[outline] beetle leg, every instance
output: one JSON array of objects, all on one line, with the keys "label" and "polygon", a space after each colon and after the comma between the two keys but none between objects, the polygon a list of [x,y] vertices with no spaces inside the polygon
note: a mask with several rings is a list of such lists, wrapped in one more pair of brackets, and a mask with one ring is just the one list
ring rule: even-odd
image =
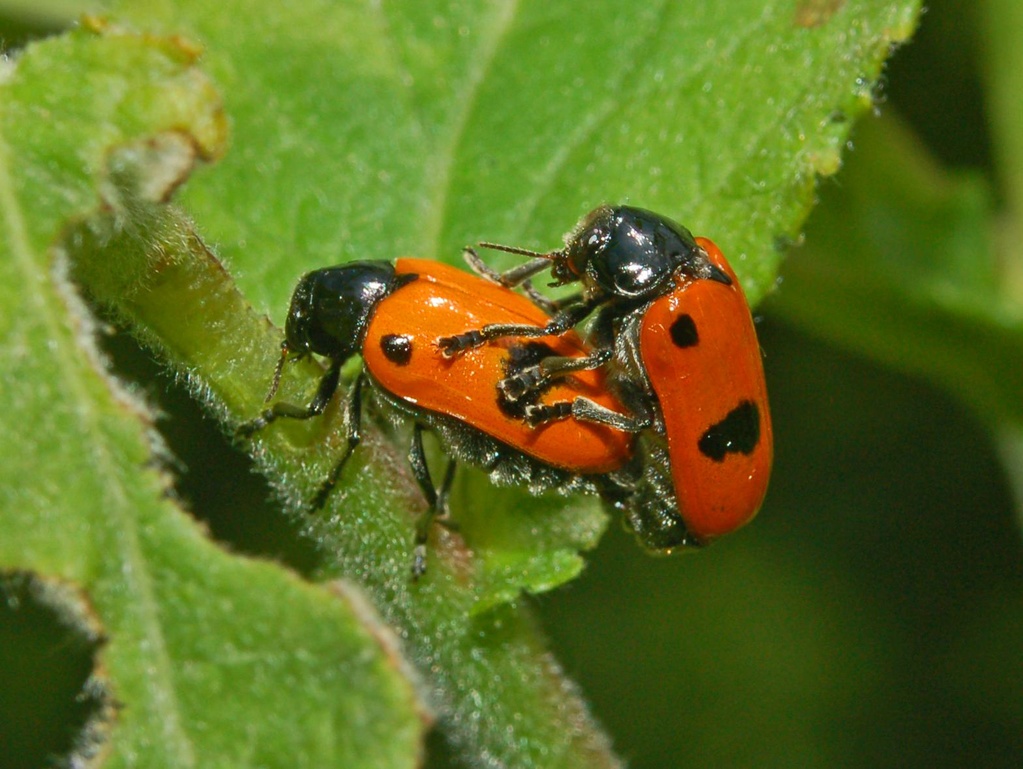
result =
[{"label": "beetle leg", "polygon": [[532,338],[561,335],[581,322],[599,304],[601,300],[590,300],[567,306],[551,318],[545,326],[537,326],[521,324],[488,324],[479,329],[470,330],[458,335],[442,337],[436,341],[442,355],[447,358],[452,358],[470,349],[482,346],[490,341],[505,337],[517,337]]},{"label": "beetle leg", "polygon": [[361,392],[365,377],[365,373],[361,372],[352,385],[345,402],[344,409],[344,423],[346,427],[347,441],[344,452],[321,485],[310,504],[311,510],[315,511],[320,509],[325,503],[327,498],[337,483],[345,465],[361,441]]},{"label": "beetle leg", "polygon": [[316,393],[311,401],[305,406],[282,402],[277,403],[266,409],[256,418],[239,426],[235,433],[237,437],[248,437],[262,429],[279,418],[306,420],[322,414],[339,385],[341,361],[333,361],[327,371],[321,379]]},{"label": "beetle leg", "polygon": [[437,501],[436,505],[438,518],[437,522],[449,528],[455,528],[453,523],[448,520],[449,516],[449,512],[448,501],[457,465],[456,460],[449,460],[444,477],[437,493]]},{"label": "beetle leg", "polygon": [[[438,503],[440,498],[446,503],[447,490],[442,484],[442,496],[439,498],[429,473],[422,441],[423,426],[416,422],[413,428],[413,435],[408,458],[414,476],[427,502],[427,508],[416,521],[412,573],[415,580],[426,572],[427,545],[430,527],[438,512]],[[445,483],[450,484],[448,476],[453,474],[453,470],[450,466],[445,476]]]},{"label": "beetle leg", "polygon": [[649,427],[651,423],[647,417],[627,415],[610,409],[582,396],[578,396],[572,401],[562,401],[551,404],[531,404],[524,409],[524,417],[527,424],[534,426],[571,417],[581,421],[601,424],[625,432],[635,433]]},{"label": "beetle leg", "polygon": [[522,292],[538,307],[548,315],[553,315],[560,309],[558,301],[550,299],[538,291],[534,286],[531,280],[525,280],[521,285]]},{"label": "beetle leg", "polygon": [[[463,257],[474,273],[493,282],[508,288],[521,287],[524,294],[548,315],[553,315],[567,305],[580,301],[581,294],[574,294],[561,300],[552,300],[535,289],[530,278],[549,267],[551,263],[547,257],[538,257],[502,273],[491,268],[478,254],[474,248],[466,247],[463,251]],[[527,256],[534,252],[523,251]]]},{"label": "beetle leg", "polygon": [[526,280],[521,285],[522,292],[537,306],[547,314],[552,316],[559,312],[566,307],[572,305],[577,304],[582,302],[582,294],[578,293],[572,294],[563,298],[554,300],[537,291],[533,285],[531,280]]},{"label": "beetle leg", "polygon": [[[506,287],[511,288],[517,286],[529,278],[550,267],[551,262],[548,258],[538,257],[530,260],[502,273],[496,271],[480,258],[476,249],[470,246],[463,249],[463,257],[472,270],[480,276]],[[533,252],[523,252],[527,254],[533,254]]]},{"label": "beetle leg", "polygon": [[[448,499],[457,466],[456,461],[452,460],[448,463],[441,485],[434,495],[434,501],[418,519],[416,523],[412,573],[415,580],[426,572],[429,533],[431,525],[435,522],[451,530],[457,530],[457,526],[449,519]],[[413,439],[413,446],[410,452],[410,461],[418,477],[417,466],[426,473],[425,456],[422,452],[421,430],[417,424]],[[417,451],[419,455],[414,461],[411,455]],[[424,487],[424,493],[429,500],[429,491]],[[429,490],[433,489],[432,482],[428,480]],[[429,479],[428,472],[425,477]]]},{"label": "beetle leg", "polygon": [[596,369],[606,364],[613,355],[613,348],[609,347],[593,351],[585,357],[549,356],[536,365],[528,367],[499,381],[497,386],[504,398],[511,402],[516,402],[546,389],[553,379],[562,377],[571,372]]}]

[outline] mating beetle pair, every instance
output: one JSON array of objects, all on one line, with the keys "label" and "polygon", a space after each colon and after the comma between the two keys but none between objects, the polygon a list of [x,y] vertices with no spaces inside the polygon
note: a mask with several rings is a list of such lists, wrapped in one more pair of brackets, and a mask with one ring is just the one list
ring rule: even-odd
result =
[{"label": "mating beetle pair", "polygon": [[[422,572],[430,519],[443,505],[457,460],[488,470],[495,483],[524,484],[534,493],[553,488],[593,490],[620,512],[645,547],[660,553],[700,544],[742,526],[756,514],[765,493],[772,460],[772,434],[760,353],[750,313],[736,276],[716,246],[666,218],[641,208],[604,206],[588,214],[559,250],[544,254],[491,244],[482,245],[533,257],[503,275],[489,270],[471,248],[465,254],[480,278],[439,263],[416,259],[354,263],[312,272],[302,278],[293,295],[275,387],[285,360],[315,354],[329,361],[315,397],[305,407],[278,402],[240,430],[248,435],[280,417],[304,419],[321,414],[339,386],[341,364],[360,353],[365,365],[346,395],[348,446],[312,504],[322,505],[359,440],[363,387],[370,383],[376,402],[392,417],[412,419],[413,435],[410,463],[429,505],[417,528],[416,573]],[[581,293],[552,303],[528,289],[529,298],[512,289],[549,267],[556,285],[580,282]],[[421,439],[423,429],[433,430],[452,459],[438,493],[426,465]],[[593,313],[586,343],[571,329]]]}]

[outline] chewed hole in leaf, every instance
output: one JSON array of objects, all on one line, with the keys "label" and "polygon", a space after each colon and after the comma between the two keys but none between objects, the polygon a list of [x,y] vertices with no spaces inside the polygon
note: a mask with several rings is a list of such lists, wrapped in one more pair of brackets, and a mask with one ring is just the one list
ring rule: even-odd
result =
[{"label": "chewed hole in leaf", "polygon": [[18,664],[0,669],[0,722],[4,727],[3,765],[11,769],[57,765],[74,765],[98,754],[117,708],[96,661],[104,640],[97,620],[80,594],[70,586],[47,580],[26,572],[0,572],[0,648],[9,659],[18,659]]},{"label": "chewed hole in leaf", "polygon": [[318,561],[315,544],[299,532],[299,522],[282,514],[264,477],[255,471],[250,457],[233,445],[216,420],[201,408],[180,380],[176,379],[128,334],[116,333],[103,337],[101,345],[111,364],[112,370],[128,387],[138,390],[157,413],[156,427],[166,448],[162,461],[169,472],[175,493],[183,503],[182,507],[204,523],[213,538],[236,552],[270,558],[286,564],[300,573],[309,574]]}]

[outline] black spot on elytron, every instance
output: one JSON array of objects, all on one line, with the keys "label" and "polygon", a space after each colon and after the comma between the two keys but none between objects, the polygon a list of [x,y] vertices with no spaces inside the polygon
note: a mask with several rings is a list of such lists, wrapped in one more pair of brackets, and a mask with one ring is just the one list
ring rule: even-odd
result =
[{"label": "black spot on elytron", "polygon": [[392,334],[387,334],[382,337],[380,341],[380,347],[383,354],[387,360],[398,366],[405,366],[410,362],[412,354],[412,341],[410,337],[404,335]]},{"label": "black spot on elytron", "polygon": [[722,462],[729,453],[741,453],[747,455],[752,453],[760,441],[760,426],[759,409],[753,401],[743,401],[721,421],[711,426],[700,438],[698,446],[701,453],[716,462]]},{"label": "black spot on elytron", "polygon": [[682,349],[686,348],[693,347],[699,344],[699,335],[694,319],[688,314],[684,314],[677,317],[672,323],[670,330],[671,339],[675,346]]}]

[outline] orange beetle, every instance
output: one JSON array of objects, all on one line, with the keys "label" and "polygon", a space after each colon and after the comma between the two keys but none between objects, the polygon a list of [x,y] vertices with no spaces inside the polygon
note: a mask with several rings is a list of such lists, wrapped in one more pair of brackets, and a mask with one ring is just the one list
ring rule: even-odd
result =
[{"label": "orange beetle", "polygon": [[642,314],[639,326],[639,357],[645,378],[656,399],[670,461],[672,479],[679,510],[690,533],[702,542],[740,528],[756,514],[766,492],[773,456],[773,438],[760,350],[752,320],[739,280],[715,244],[703,237],[695,240],[711,262],[729,278],[729,282],[678,277],[675,290],[653,301]]},{"label": "orange beetle", "polygon": [[[409,463],[429,505],[417,528],[416,574],[425,568],[424,549],[430,521],[443,505],[457,459],[486,469],[495,483],[526,485],[534,494],[552,488],[563,490],[598,490],[612,500],[621,496],[621,483],[628,483],[634,435],[611,426],[568,419],[535,428],[523,421],[525,408],[580,397],[614,413],[624,407],[606,389],[604,371],[588,370],[531,391],[527,397],[511,400],[499,393],[498,382],[549,357],[586,359],[591,350],[574,332],[541,340],[498,339],[453,360],[440,355],[436,345],[439,337],[479,324],[543,325],[550,318],[531,301],[514,291],[444,264],[423,259],[403,258],[394,261],[359,261],[304,274],[293,293],[281,355],[269,398],[276,392],[284,361],[316,354],[327,359],[328,367],[313,398],[306,406],[278,402],[238,430],[247,436],[279,418],[308,419],[321,414],[339,386],[341,366],[354,355],[363,356],[363,369],[349,389],[345,403],[348,446],[312,502],[314,508],[322,506],[361,437],[360,428],[363,387],[370,384],[375,405],[394,421],[411,420],[414,428]],[[435,432],[452,460],[438,494],[427,467],[420,434],[425,428]]]},{"label": "orange beetle", "polygon": [[466,255],[477,270],[506,286],[513,286],[549,267],[557,285],[580,281],[583,292],[559,303],[557,312],[542,326],[488,325],[443,338],[439,343],[446,356],[455,357],[497,338],[513,336],[521,339],[566,332],[596,310],[587,341],[595,348],[588,358],[549,358],[505,378],[498,386],[506,399],[528,398],[566,374],[597,368],[608,370],[607,385],[631,413],[629,417],[580,395],[561,402],[535,402],[523,407],[524,420],[540,426],[565,419],[597,423],[637,433],[636,460],[642,472],[627,494],[608,501],[621,512],[644,546],[663,554],[681,546],[696,546],[741,527],[756,515],[766,492],[773,459],[773,438],[760,350],[748,305],[737,278],[720,251],[709,239],[695,238],[686,228],[659,214],[639,208],[602,206],[589,214],[566,240],[566,248],[544,253],[486,243],[486,247],[534,257],[531,261],[501,275],[488,271],[470,248]]}]

